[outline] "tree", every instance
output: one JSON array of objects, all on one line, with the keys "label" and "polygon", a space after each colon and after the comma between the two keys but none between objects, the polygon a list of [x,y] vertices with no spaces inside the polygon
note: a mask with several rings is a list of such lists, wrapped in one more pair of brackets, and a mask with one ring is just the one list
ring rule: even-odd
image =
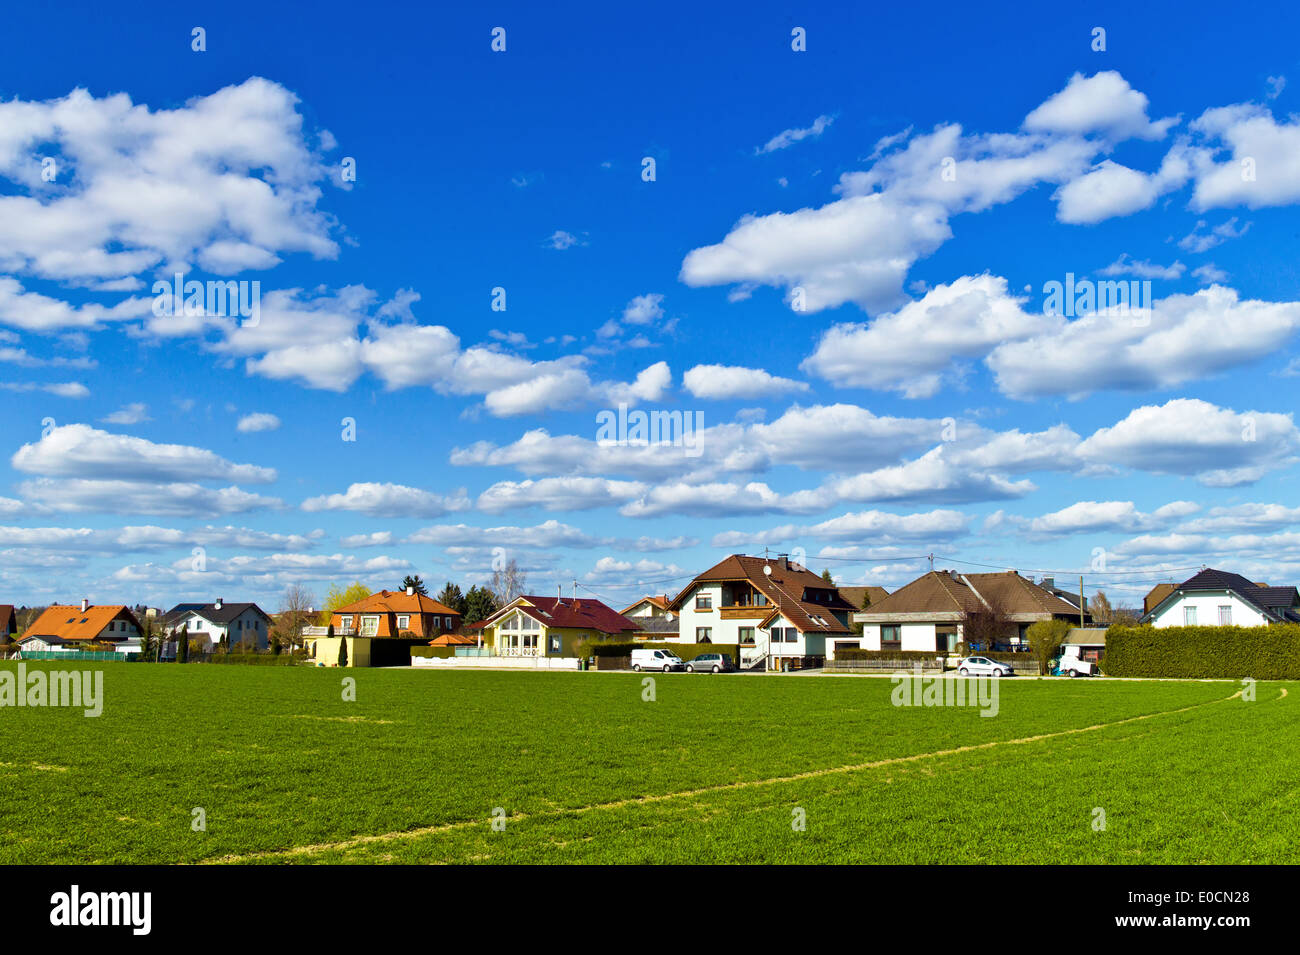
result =
[{"label": "tree", "polygon": [[828,583],[834,585],[834,579],[831,572],[829,568],[823,570],[821,575],[822,579]]},{"label": "tree", "polygon": [[188,658],[189,644],[188,631],[187,627],[183,626],[177,633],[177,649],[176,662],[181,663],[188,663]]},{"label": "tree", "polygon": [[1115,612],[1104,592],[1098,590],[1089,603],[1089,607],[1094,623],[1110,625],[1114,620]]},{"label": "tree", "polygon": [[485,588],[481,588],[476,585],[471,587],[465,598],[465,607],[462,618],[469,623],[478,622],[489,617],[499,609],[499,605],[493,593]]},{"label": "tree", "polygon": [[318,622],[323,626],[328,624],[334,611],[340,608],[357,602],[369,596],[371,592],[365,585],[357,581],[344,589],[332,584],[326,594],[324,606]]},{"label": "tree", "polygon": [[458,585],[448,581],[436,599],[444,605],[464,616],[466,612],[466,599]]},{"label": "tree", "polygon": [[519,568],[515,559],[511,558],[505,565],[494,569],[488,588],[495,598],[498,607],[508,604],[523,593],[526,583],[526,574]]},{"label": "tree", "polygon": [[404,591],[413,588],[415,593],[424,596],[428,595],[427,588],[422,579],[417,575],[405,575],[400,588]]},{"label": "tree", "polygon": [[1008,635],[1010,622],[1000,602],[993,598],[988,598],[987,603],[983,603],[975,610],[967,611],[963,616],[963,641],[972,651],[977,647],[985,652],[991,652],[996,641]]},{"label": "tree", "polygon": [[1034,622],[1027,631],[1031,652],[1038,663],[1040,675],[1046,675],[1053,659],[1069,632],[1073,627],[1070,621],[1056,618]]},{"label": "tree", "polygon": [[296,649],[301,643],[302,628],[314,617],[315,596],[300,584],[291,584],[286,590],[282,599],[281,611],[277,616],[271,636],[276,644]]},{"label": "tree", "polygon": [[338,667],[346,667],[348,663],[347,637],[345,636],[340,638],[340,646],[338,660]]}]

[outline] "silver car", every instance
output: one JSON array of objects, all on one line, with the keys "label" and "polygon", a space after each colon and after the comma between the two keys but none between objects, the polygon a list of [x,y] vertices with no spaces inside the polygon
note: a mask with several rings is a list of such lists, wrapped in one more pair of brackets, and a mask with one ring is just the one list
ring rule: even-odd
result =
[{"label": "silver car", "polygon": [[686,665],[686,671],[691,672],[705,672],[718,673],[734,669],[730,659],[727,655],[719,653],[700,654]]},{"label": "silver car", "polygon": [[962,659],[958,664],[958,673],[963,676],[973,675],[998,677],[1011,676],[1014,672],[1009,664],[994,661],[982,656],[972,656]]}]

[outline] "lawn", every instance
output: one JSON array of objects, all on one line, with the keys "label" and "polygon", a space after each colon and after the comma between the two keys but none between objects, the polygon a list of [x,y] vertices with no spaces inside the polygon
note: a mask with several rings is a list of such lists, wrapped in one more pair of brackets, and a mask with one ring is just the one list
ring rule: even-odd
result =
[{"label": "lawn", "polygon": [[[0,863],[83,862],[1293,862],[1300,828],[1300,695],[1297,684],[1260,683],[1254,703],[1231,697],[1241,686],[1231,682],[1006,681],[994,719],[973,708],[893,706],[890,680],[860,677],[655,675],[655,701],[643,701],[642,675],[436,671],[103,664],[105,702],[98,719],[69,709],[0,708]],[[342,678],[356,678],[356,702],[343,700]],[[205,810],[206,831],[192,830],[193,809]]]}]

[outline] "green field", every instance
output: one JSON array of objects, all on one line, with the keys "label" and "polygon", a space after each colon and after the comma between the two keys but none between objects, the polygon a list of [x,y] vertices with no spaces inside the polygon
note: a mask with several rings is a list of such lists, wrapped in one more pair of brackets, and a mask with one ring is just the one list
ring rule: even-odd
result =
[{"label": "green field", "polygon": [[[104,664],[105,703],[98,719],[67,709],[0,708],[0,863],[315,862],[1295,862],[1300,834],[1300,695],[1296,684],[1259,683],[1254,703],[1234,698],[1239,683],[1007,680],[995,719],[973,708],[892,706],[888,679],[853,677],[656,675],[656,702],[642,701],[642,676],[629,674],[371,670]],[[356,702],[342,700],[342,677],[356,678]],[[206,832],[190,827],[195,806],[206,812]],[[490,825],[498,806],[507,819],[502,832]],[[804,832],[791,827],[797,808],[807,817]],[[1097,807],[1105,811],[1105,831],[1093,829]]]}]

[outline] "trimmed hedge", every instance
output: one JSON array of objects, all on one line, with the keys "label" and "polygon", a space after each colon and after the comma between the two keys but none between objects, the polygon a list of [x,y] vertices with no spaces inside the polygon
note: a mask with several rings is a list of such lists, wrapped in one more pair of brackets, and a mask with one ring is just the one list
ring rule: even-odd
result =
[{"label": "trimmed hedge", "polygon": [[1210,678],[1300,679],[1300,624],[1276,624],[1262,627],[1207,626],[1155,628],[1151,626],[1111,626],[1106,633],[1106,649],[1099,666],[1106,675],[1115,677]]}]

